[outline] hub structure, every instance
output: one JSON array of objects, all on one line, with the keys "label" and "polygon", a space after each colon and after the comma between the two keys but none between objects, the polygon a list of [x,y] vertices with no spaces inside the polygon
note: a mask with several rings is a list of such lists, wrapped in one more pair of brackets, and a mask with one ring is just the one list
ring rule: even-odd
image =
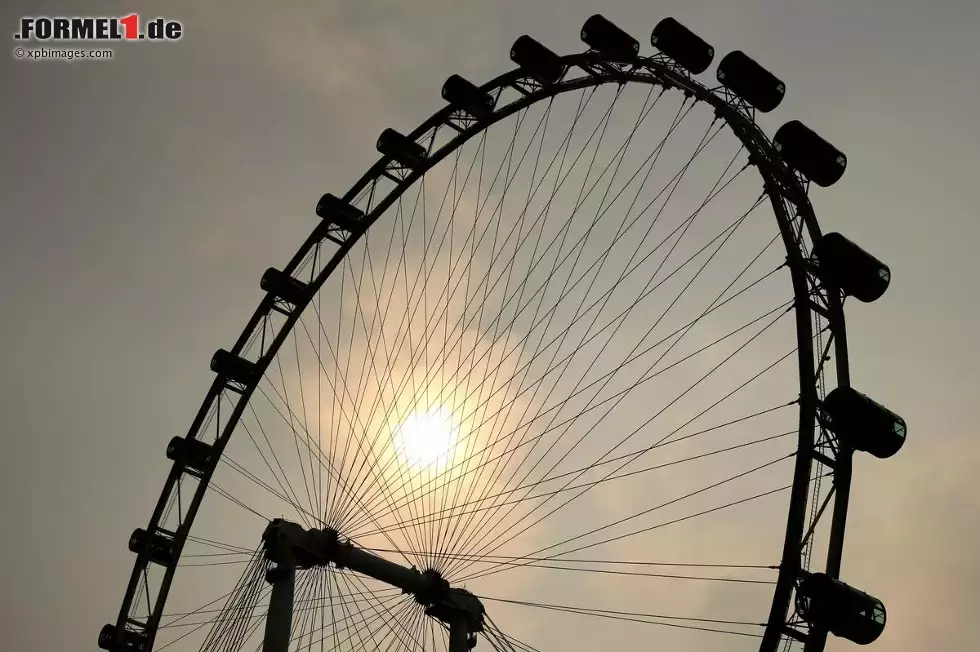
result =
[{"label": "hub structure", "polygon": [[413,567],[406,567],[354,546],[350,541],[342,541],[338,531],[331,529],[307,529],[300,525],[281,519],[275,519],[269,523],[263,535],[264,557],[273,564],[265,577],[272,587],[262,652],[288,652],[292,624],[294,587],[296,571],[322,566],[345,568],[393,586],[412,596],[424,608],[427,615],[441,622],[449,630],[449,652],[466,652],[475,647],[478,633],[483,631],[485,610],[480,600],[467,590],[452,586],[436,571],[431,569],[420,571]]}]

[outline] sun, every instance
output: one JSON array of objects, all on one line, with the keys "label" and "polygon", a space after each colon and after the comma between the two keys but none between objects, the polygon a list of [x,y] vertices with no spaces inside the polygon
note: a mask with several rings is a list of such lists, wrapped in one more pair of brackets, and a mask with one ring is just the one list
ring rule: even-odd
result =
[{"label": "sun", "polygon": [[433,408],[426,411],[417,411],[412,413],[394,430],[392,438],[395,451],[405,463],[420,467],[443,466],[448,460],[457,438],[458,431],[451,412],[444,408]]}]

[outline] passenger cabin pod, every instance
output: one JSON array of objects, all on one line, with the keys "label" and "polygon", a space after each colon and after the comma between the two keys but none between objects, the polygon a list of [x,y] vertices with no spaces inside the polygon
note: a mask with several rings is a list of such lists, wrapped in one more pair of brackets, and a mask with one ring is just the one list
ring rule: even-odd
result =
[{"label": "passenger cabin pod", "polygon": [[483,119],[489,116],[493,110],[493,98],[487,93],[481,92],[477,86],[458,75],[452,75],[447,79],[442,88],[442,97],[455,108],[463,111],[477,119]]},{"label": "passenger cabin pod", "polygon": [[219,349],[213,356],[210,365],[212,371],[230,380],[246,385],[258,380],[259,374],[256,364],[243,358],[234,355],[223,349]]},{"label": "passenger cabin pod", "polygon": [[848,160],[842,152],[797,120],[793,120],[785,124],[777,130],[773,140],[774,147],[787,165],[803,174],[806,178],[822,187],[827,187],[837,182],[844,174]]},{"label": "passenger cabin pod", "polygon": [[825,284],[838,288],[848,295],[866,303],[872,302],[880,298],[889,287],[891,276],[889,267],[879,260],[839,233],[834,232],[823,235],[814,245],[811,252],[814,263],[814,273]]},{"label": "passenger cabin pod", "polygon": [[364,212],[330,193],[326,193],[319,200],[316,207],[316,214],[328,223],[350,231],[355,231],[364,216]]},{"label": "passenger cabin pod", "polygon": [[308,298],[309,288],[307,284],[275,268],[268,268],[261,278],[260,285],[261,289],[271,294],[275,297],[296,306],[301,304]]},{"label": "passenger cabin pod", "polygon": [[426,151],[424,147],[408,137],[388,127],[383,131],[377,142],[377,148],[380,153],[393,159],[405,168],[413,169],[421,165],[426,160]]},{"label": "passenger cabin pod", "polygon": [[799,615],[812,625],[824,628],[835,635],[861,645],[872,643],[880,636],[886,624],[886,611],[882,602],[876,598],[851,587],[843,582],[821,573],[813,573],[806,576],[799,587],[797,597],[797,608]]},{"label": "passenger cabin pod", "polygon": [[560,57],[552,51],[528,35],[523,35],[516,40],[510,51],[510,59],[519,66],[524,73],[533,78],[543,85],[549,85],[558,82],[565,73],[565,67]]},{"label": "passenger cabin pod", "polygon": [[213,454],[213,446],[197,439],[181,437],[173,437],[166,448],[166,455],[168,459],[179,463],[186,468],[202,474],[210,470]]},{"label": "passenger cabin pod", "polygon": [[159,533],[151,534],[142,529],[135,529],[131,536],[128,545],[129,551],[138,555],[143,554],[151,561],[162,566],[169,566],[173,560],[173,540]]},{"label": "passenger cabin pod", "polygon": [[699,74],[705,71],[710,65],[714,56],[714,48],[678,21],[670,16],[661,20],[654,29],[651,35],[651,44],[679,65],[693,74]]},{"label": "passenger cabin pod", "polygon": [[726,55],[719,64],[717,71],[717,80],[730,91],[740,97],[760,112],[766,113],[776,108],[781,102],[785,94],[785,84],[769,71],[741,51],[736,50]]},{"label": "passenger cabin pod", "polygon": [[581,40],[593,49],[619,61],[628,61],[636,58],[639,52],[639,42],[603,16],[595,14],[586,21],[581,31]]},{"label": "passenger cabin pod", "polygon": [[824,425],[833,432],[846,444],[857,450],[869,453],[881,459],[891,457],[900,450],[906,440],[907,428],[904,419],[871,399],[867,396],[849,387],[838,387],[830,392],[823,401],[821,419]]},{"label": "passenger cabin pod", "polygon": [[147,641],[144,633],[130,630],[123,630],[118,645],[115,644],[118,630],[115,624],[106,624],[101,628],[98,639],[98,647],[109,652],[145,652],[147,649]]}]

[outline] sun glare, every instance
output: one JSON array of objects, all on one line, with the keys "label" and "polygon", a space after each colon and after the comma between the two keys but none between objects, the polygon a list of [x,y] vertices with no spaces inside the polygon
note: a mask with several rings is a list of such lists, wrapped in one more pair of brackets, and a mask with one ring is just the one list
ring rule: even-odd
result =
[{"label": "sun glare", "polygon": [[427,467],[444,464],[448,460],[457,437],[457,429],[451,412],[443,408],[436,408],[423,412],[413,412],[394,430],[393,441],[395,451],[404,462],[414,466]]}]

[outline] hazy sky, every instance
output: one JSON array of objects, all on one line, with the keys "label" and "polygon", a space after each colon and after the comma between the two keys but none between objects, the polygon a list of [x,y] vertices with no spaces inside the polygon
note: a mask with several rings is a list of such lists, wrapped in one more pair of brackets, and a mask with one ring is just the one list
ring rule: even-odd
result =
[{"label": "hazy sky", "polygon": [[[206,366],[214,349],[231,344],[259,299],[258,280],[265,267],[284,264],[316,222],[311,208],[322,191],[344,192],[377,157],[374,140],[386,125],[408,131],[442,105],[438,89],[451,72],[479,82],[509,68],[508,49],[515,38],[528,32],[558,52],[578,51],[580,24],[597,10],[632,32],[649,52],[649,29],[671,14],[712,42],[719,54],[741,48],[778,73],[789,89],[780,109],[761,121],[769,132],[794,116],[811,125],[848,153],[848,172],[837,186],[811,194],[824,230],[840,230],[892,265],[893,286],[879,303],[849,305],[852,381],[907,418],[909,444],[892,460],[858,458],[842,574],[849,582],[883,597],[890,614],[877,650],[971,650],[980,640],[980,490],[976,376],[980,225],[976,208],[980,163],[979,4],[968,0],[912,3],[907,0],[682,2],[517,0],[478,2],[364,0],[332,2],[5,2],[1,21],[12,34],[21,14],[157,15],[183,21],[186,34],[179,43],[120,45],[112,62],[3,61],[3,168],[0,307],[3,319],[3,400],[2,511],[6,528],[1,621],[6,648],[29,651],[93,648],[100,625],[114,619],[133,561],[125,545],[132,528],[145,525],[168,469],[163,453],[168,438],[185,432],[212,378]],[[849,643],[831,640],[829,650],[846,650]]]}]

